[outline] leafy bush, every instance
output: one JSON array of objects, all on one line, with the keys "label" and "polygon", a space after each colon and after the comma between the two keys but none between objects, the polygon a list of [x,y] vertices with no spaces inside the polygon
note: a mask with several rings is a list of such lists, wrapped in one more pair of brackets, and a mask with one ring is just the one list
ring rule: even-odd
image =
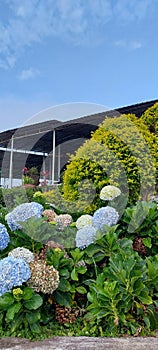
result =
[{"label": "leafy bush", "polygon": [[148,128],[150,132],[156,135],[158,135],[158,102],[156,103],[151,107],[146,110],[142,116],[141,119]]},{"label": "leafy bush", "polygon": [[22,187],[14,187],[10,189],[2,188],[0,194],[1,192],[1,203],[6,206],[8,210],[11,210],[18,205],[23,203],[30,202],[34,199],[33,198],[34,193],[38,190],[39,192],[39,189],[31,187],[24,188]]},{"label": "leafy bush", "polygon": [[[84,212],[93,212],[96,208],[100,206],[100,202],[99,193],[102,187],[108,184],[118,186],[127,199],[129,190],[129,202],[132,203],[139,199],[147,199],[150,194],[154,191],[156,179],[158,182],[158,162],[157,139],[155,135],[151,134],[146,126],[141,119],[139,120],[133,115],[128,114],[113,118],[106,118],[102,125],[92,134],[92,138],[84,143],[71,158],[63,177],[63,188],[64,198],[68,200],[78,200],[79,196],[79,186],[83,180],[87,179],[93,183],[96,191],[96,195],[94,195],[88,208],[85,208]],[[83,182],[83,192],[85,191]],[[119,201],[122,202],[122,197]]]}]

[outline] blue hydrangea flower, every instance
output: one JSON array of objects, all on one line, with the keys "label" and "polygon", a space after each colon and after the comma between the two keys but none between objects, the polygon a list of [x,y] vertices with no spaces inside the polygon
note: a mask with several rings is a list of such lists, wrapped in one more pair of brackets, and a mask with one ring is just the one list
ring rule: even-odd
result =
[{"label": "blue hydrangea flower", "polygon": [[27,264],[23,258],[22,258],[7,257],[1,260],[0,261],[0,296],[4,294],[6,292],[10,292],[12,288],[18,286],[22,285],[22,283],[27,281],[31,276],[31,273],[29,265]]},{"label": "blue hydrangea flower", "polygon": [[0,223],[0,250],[2,250],[6,248],[7,247],[10,240],[10,238],[6,228],[5,225],[4,225]]},{"label": "blue hydrangea flower", "polygon": [[76,243],[76,247],[83,249],[90,245],[92,243],[94,243],[94,240],[97,229],[90,225],[87,225],[77,231],[76,237],[75,239]]},{"label": "blue hydrangea flower", "polygon": [[87,225],[92,225],[92,216],[88,214],[83,214],[85,215],[82,215],[77,219],[76,224],[77,229],[80,229]]},{"label": "blue hydrangea flower", "polygon": [[116,224],[118,220],[119,216],[118,212],[112,207],[108,206],[100,208],[96,211],[95,212],[93,216],[93,226],[98,229],[103,229],[104,225],[111,226]]},{"label": "blue hydrangea flower", "polygon": [[42,216],[43,208],[44,207],[40,204],[35,202],[30,202],[32,203],[25,203],[18,206],[14,209],[13,210],[11,213],[7,214],[5,218],[11,230],[14,231],[17,229],[21,229],[21,227],[19,223],[20,221],[23,222],[27,221],[29,218],[33,216],[39,218]]}]

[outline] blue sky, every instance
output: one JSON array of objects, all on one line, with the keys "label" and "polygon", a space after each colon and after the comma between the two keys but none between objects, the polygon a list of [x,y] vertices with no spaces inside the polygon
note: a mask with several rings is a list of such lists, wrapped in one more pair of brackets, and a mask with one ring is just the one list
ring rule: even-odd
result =
[{"label": "blue sky", "polygon": [[115,108],[157,98],[158,64],[158,49],[157,45],[158,25],[157,19],[158,9],[158,0],[152,0],[14,0],[0,0],[0,116],[1,120],[0,131],[22,125],[28,118],[44,109],[60,104],[75,102],[83,102],[104,105],[110,108]]}]

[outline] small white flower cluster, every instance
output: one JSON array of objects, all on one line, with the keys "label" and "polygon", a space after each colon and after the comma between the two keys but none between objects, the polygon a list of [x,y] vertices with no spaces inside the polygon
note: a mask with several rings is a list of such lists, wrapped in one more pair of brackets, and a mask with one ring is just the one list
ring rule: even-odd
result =
[{"label": "small white flower cluster", "polygon": [[8,256],[12,256],[16,258],[24,258],[24,260],[28,263],[32,262],[34,259],[34,255],[29,249],[22,247],[18,247],[9,252]]},{"label": "small white flower cluster", "polygon": [[108,200],[112,200],[117,197],[121,194],[121,192],[119,188],[111,185],[106,185],[108,186],[104,186],[101,191],[100,194],[100,199],[107,201]]},{"label": "small white flower cluster", "polygon": [[82,215],[77,219],[76,224],[76,226],[78,230],[82,228],[87,225],[92,226],[92,221],[93,217],[91,215],[87,214],[83,215]]}]

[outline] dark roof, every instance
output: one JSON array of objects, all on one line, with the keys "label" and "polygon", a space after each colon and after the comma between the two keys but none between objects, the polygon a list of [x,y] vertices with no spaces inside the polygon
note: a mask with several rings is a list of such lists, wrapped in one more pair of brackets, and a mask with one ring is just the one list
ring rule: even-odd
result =
[{"label": "dark roof", "polygon": [[[147,109],[156,103],[158,100],[151,100],[153,101],[144,102],[129,106],[123,107],[113,110],[105,112],[95,114],[79,118],[64,122],[62,122],[55,120],[50,120],[36,124],[26,126],[18,128],[5,131],[0,133],[0,147],[7,147],[12,136],[14,135],[14,148],[18,149],[29,150],[44,152],[50,153],[52,149],[52,144],[53,140],[52,131],[55,130],[56,134],[56,146],[63,144],[69,141],[69,142],[75,139],[82,139],[82,144],[84,139],[90,138],[91,132],[96,130],[98,127],[98,125],[102,123],[106,116],[110,116],[112,117],[121,114],[126,114],[133,113],[139,118],[145,111]],[[39,156],[27,155],[26,162],[28,167],[33,165],[37,166],[42,164],[43,158]],[[0,168],[2,165],[4,152],[0,150]],[[74,143],[71,143],[72,151],[76,150],[75,145],[75,140]],[[62,152],[68,153],[66,148],[67,147],[63,148]],[[17,162],[20,162],[20,155],[17,155]],[[68,146],[68,150],[70,153],[69,147]]]}]

